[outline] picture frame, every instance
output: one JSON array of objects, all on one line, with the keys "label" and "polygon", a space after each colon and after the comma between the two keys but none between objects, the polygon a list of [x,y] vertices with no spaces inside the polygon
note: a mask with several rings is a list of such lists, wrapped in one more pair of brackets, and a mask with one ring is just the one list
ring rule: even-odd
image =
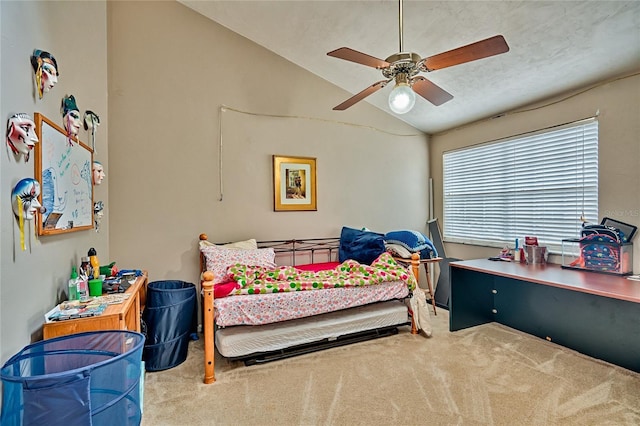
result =
[{"label": "picture frame", "polygon": [[306,157],[296,157],[273,155],[274,206],[274,211],[317,211],[316,176],[316,158]]},{"label": "picture frame", "polygon": [[40,204],[47,210],[43,213],[37,215],[36,219],[38,235],[51,235],[91,229],[94,227],[93,190],[92,176],[93,150],[75,137],[72,143],[68,141],[66,133],[61,127],[40,113],[35,113],[36,133],[40,142],[35,145],[35,154],[34,177],[41,185]]}]

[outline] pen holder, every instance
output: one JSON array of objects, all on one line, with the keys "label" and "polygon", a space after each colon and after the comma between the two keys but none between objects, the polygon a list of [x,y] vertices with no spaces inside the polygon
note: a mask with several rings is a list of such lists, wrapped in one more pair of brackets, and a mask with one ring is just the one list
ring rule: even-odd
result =
[{"label": "pen holder", "polygon": [[100,279],[93,279],[89,280],[89,295],[93,297],[102,296],[102,285],[103,281]]}]

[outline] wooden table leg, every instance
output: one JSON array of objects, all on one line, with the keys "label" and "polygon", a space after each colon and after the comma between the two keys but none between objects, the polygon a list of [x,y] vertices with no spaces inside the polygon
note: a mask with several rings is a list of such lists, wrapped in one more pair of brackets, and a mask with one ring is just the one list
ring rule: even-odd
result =
[{"label": "wooden table leg", "polygon": [[429,265],[426,261],[424,264],[428,286],[430,297],[431,295],[431,302],[433,307],[434,313],[434,315],[437,315],[435,300],[435,297],[431,280],[429,270]]}]

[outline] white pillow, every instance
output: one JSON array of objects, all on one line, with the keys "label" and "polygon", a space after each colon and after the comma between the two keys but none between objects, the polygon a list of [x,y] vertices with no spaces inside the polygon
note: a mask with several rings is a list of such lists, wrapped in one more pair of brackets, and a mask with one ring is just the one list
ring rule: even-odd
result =
[{"label": "white pillow", "polygon": [[200,247],[213,246],[223,248],[234,249],[253,250],[257,249],[257,241],[254,239],[248,239],[248,240],[219,245],[217,245],[206,240],[200,240]]},{"label": "white pillow", "polygon": [[243,250],[226,248],[213,245],[201,245],[200,250],[205,257],[206,265],[206,270],[213,272],[214,276],[213,283],[216,284],[230,281],[231,277],[227,273],[227,268],[238,263],[250,266],[259,266],[269,268],[275,268],[275,253],[273,248]]},{"label": "white pillow", "polygon": [[385,247],[387,251],[391,253],[394,257],[395,256],[408,259],[411,258],[412,254],[408,249],[403,246],[399,244],[391,243],[385,243]]}]

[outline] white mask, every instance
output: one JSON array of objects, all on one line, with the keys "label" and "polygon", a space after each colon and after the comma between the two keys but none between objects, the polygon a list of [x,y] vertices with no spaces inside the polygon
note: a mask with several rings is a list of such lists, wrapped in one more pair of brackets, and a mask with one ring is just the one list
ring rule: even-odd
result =
[{"label": "white mask", "polygon": [[18,113],[10,117],[7,126],[7,142],[14,153],[19,154],[23,154],[25,157],[25,161],[29,161],[30,152],[38,141],[38,138],[35,131],[35,123],[30,117],[30,116],[24,113]]}]

